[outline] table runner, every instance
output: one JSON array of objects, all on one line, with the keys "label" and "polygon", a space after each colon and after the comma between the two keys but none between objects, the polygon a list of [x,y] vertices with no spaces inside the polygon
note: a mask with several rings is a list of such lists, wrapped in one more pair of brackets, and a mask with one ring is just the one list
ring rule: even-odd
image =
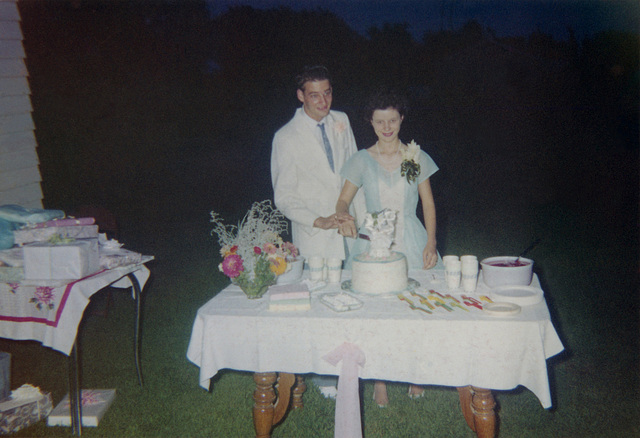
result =
[{"label": "table runner", "polygon": [[[545,360],[563,351],[563,346],[551,322],[546,302],[523,307],[520,314],[510,317],[488,316],[478,309],[447,311],[440,309],[432,314],[412,310],[394,295],[384,297],[353,294],[365,303],[361,309],[342,313],[334,312],[320,302],[321,294],[339,291],[339,284],[312,293],[312,309],[307,312],[276,313],[268,311],[268,297],[249,301],[239,288],[232,284],[200,308],[195,319],[187,355],[188,359],[200,367],[200,385],[208,389],[210,380],[221,368],[259,372],[278,371],[299,374],[337,374],[335,368],[321,358],[346,342],[357,345],[366,356],[366,365],[359,370],[361,378],[461,387],[467,385],[498,390],[507,390],[522,385],[533,391],[545,409],[552,406]],[[410,276],[421,283],[420,292],[433,290],[454,295],[462,291],[448,291],[442,271],[420,271],[410,271]],[[489,288],[480,280],[474,296],[489,294]],[[531,286],[541,286],[536,275]],[[348,271],[344,271],[343,279],[348,279]]]}]

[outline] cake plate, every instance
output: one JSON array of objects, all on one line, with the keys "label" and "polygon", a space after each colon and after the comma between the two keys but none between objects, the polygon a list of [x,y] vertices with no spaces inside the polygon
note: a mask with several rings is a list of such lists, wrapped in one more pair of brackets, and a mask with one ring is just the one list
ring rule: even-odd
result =
[{"label": "cake plate", "polygon": [[352,280],[345,280],[341,285],[342,290],[348,291],[353,293],[358,294],[373,296],[387,296],[396,295],[405,291],[413,292],[419,288],[421,284],[416,280],[408,277],[408,282],[406,290],[395,291],[382,294],[371,294],[364,292],[359,292],[352,289]]}]

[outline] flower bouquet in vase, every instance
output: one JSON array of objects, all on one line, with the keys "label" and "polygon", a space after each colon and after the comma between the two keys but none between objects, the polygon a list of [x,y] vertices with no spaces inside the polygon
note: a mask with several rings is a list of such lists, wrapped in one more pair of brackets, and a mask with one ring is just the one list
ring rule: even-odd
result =
[{"label": "flower bouquet in vase", "polygon": [[250,299],[261,298],[270,286],[275,284],[278,276],[283,274],[290,269],[289,264],[298,258],[298,250],[292,243],[283,241],[280,234],[288,230],[288,225],[285,217],[280,211],[274,208],[269,200],[253,204],[238,226],[224,224],[218,213],[211,211],[211,221],[214,225],[212,234],[216,233],[221,248],[220,253],[223,259],[219,266],[219,270],[229,277],[233,283],[239,286]]}]

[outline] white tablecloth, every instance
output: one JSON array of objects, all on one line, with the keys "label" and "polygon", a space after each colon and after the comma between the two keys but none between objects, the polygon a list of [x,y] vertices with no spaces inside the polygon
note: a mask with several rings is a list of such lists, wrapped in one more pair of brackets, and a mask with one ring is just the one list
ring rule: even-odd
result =
[{"label": "white tablecloth", "polygon": [[[429,314],[412,309],[395,295],[383,297],[354,294],[365,303],[362,309],[337,313],[320,302],[321,294],[340,291],[339,284],[312,293],[312,310],[304,312],[275,313],[268,310],[268,294],[260,300],[249,300],[237,286],[230,285],[204,305],[197,312],[187,353],[188,359],[200,367],[200,385],[208,389],[210,380],[220,369],[228,369],[263,372],[336,374],[340,371],[321,358],[345,342],[356,344],[365,354],[365,365],[360,371],[360,378],[460,387],[468,385],[495,390],[507,390],[522,385],[533,391],[545,408],[552,406],[545,360],[563,351],[563,346],[552,324],[546,302],[523,307],[521,313],[510,317],[490,316],[475,308],[459,309],[449,312],[441,308]],[[442,271],[410,271],[410,276],[422,284],[416,291],[426,295],[430,289],[460,298],[461,290],[448,291]],[[477,291],[469,296],[490,295],[490,289],[480,279]],[[532,286],[540,286],[535,276]],[[345,270],[343,280],[349,277]]]},{"label": "white tablecloth", "polygon": [[153,258],[146,255],[141,263],[110,269],[70,283],[63,281],[25,281],[18,283],[0,283],[0,337],[17,340],[35,340],[69,356],[75,341],[78,327],[91,296],[108,285],[124,288],[131,286],[131,282],[127,275],[133,273],[142,288],[151,274],[144,264]]}]

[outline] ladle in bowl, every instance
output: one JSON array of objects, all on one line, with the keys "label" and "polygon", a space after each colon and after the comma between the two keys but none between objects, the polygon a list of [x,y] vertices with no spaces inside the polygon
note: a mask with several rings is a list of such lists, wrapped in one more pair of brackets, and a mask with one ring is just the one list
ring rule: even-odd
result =
[{"label": "ladle in bowl", "polygon": [[535,240],[526,248],[526,249],[522,251],[514,263],[517,265],[522,257],[523,257],[530,251],[538,245],[542,239],[543,238],[539,238]]}]

